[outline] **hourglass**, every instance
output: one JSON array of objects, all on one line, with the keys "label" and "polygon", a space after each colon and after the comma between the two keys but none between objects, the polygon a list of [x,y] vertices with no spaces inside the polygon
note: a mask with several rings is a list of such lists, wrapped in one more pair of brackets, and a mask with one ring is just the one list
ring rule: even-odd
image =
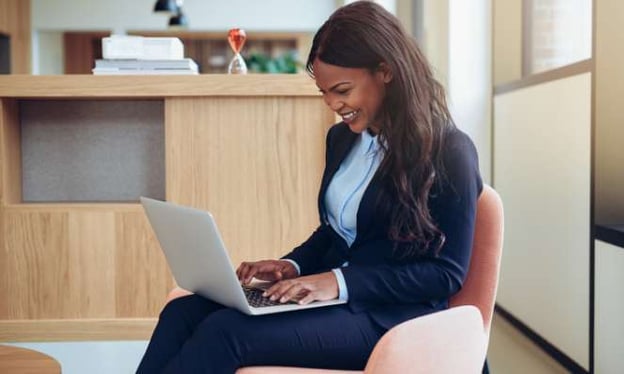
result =
[{"label": "hourglass", "polygon": [[234,56],[231,61],[228,67],[228,74],[247,74],[247,67],[245,62],[240,53],[241,50],[246,40],[246,34],[244,30],[236,28],[229,30],[228,35],[228,39],[230,46],[234,52]]}]

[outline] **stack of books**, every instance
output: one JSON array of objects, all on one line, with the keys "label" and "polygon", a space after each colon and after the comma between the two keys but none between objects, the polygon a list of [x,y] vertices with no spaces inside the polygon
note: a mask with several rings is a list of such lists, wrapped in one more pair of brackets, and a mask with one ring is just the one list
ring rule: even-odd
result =
[{"label": "stack of books", "polygon": [[171,37],[150,37],[113,35],[102,39],[102,47],[103,59],[95,60],[95,66],[92,72],[96,75],[117,75],[122,74],[133,75],[156,74],[198,74],[198,66],[191,58],[184,58],[184,48],[180,39]]}]

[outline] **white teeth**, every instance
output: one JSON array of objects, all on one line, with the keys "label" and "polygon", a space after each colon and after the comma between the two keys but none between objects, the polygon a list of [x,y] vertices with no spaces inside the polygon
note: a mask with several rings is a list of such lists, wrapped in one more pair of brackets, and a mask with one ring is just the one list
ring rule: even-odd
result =
[{"label": "white teeth", "polygon": [[353,111],[345,114],[340,115],[345,119],[348,120],[354,117],[357,113],[357,111]]}]

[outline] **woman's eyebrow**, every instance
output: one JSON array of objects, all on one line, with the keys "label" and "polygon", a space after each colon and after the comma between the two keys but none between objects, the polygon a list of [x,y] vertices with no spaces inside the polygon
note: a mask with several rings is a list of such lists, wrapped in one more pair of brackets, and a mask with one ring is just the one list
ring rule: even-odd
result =
[{"label": "woman's eyebrow", "polygon": [[[328,91],[330,91],[334,90],[339,86],[341,85],[351,83],[348,81],[344,81],[336,84],[331,87],[330,87]],[[317,86],[318,87],[320,92],[325,92],[321,88]]]}]

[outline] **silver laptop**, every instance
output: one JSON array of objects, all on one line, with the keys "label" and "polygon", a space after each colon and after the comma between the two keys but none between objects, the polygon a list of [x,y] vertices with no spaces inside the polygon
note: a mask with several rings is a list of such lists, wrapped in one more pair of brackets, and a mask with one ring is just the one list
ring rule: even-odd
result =
[{"label": "silver laptop", "polygon": [[336,300],[315,302],[304,305],[289,303],[281,304],[262,297],[262,287],[242,287],[237,277],[213,217],[209,212],[143,197],[140,200],[167,260],[177,284],[181,287],[224,305],[238,310],[249,315],[257,315],[299,310],[341,304],[345,301]]}]

